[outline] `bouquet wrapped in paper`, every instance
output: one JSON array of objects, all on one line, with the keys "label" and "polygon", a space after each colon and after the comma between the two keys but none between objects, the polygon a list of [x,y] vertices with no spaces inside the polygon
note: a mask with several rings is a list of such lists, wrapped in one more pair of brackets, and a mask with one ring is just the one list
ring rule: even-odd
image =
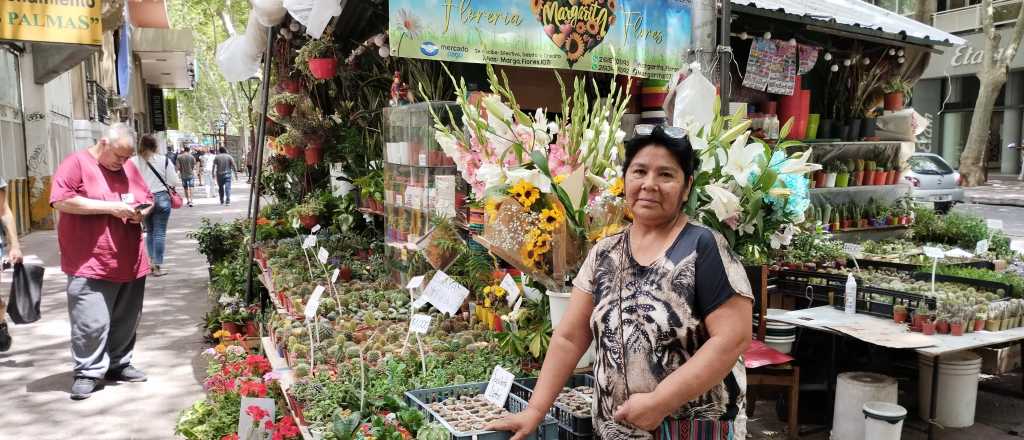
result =
[{"label": "bouquet wrapped in paper", "polygon": [[520,111],[505,77],[501,82],[489,65],[487,70],[494,93],[485,95],[472,102],[464,81],[455,81],[457,101],[463,112],[462,124],[458,128],[436,123],[436,138],[446,153],[454,160],[462,176],[471,186],[474,198],[485,205],[485,232],[477,239],[492,252],[552,289],[563,289],[568,276],[579,266],[590,242],[621,228],[623,205],[614,193],[621,194],[621,180],[618,169],[625,134],[618,128],[629,97],[615,85],[607,98],[592,100],[586,95],[587,81],[576,79],[572,96],[566,96],[566,88],[557,75],[563,98],[562,117],[549,122],[544,109],[538,109],[532,116]]}]

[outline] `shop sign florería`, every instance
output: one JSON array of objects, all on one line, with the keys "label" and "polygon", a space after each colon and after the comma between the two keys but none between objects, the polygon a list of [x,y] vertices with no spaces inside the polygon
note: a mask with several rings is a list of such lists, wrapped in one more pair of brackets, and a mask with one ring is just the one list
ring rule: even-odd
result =
[{"label": "shop sign florer\u00eda", "polygon": [[689,0],[604,0],[582,1],[560,0],[441,0],[427,3],[421,0],[389,0],[390,17],[389,30],[392,55],[411,58],[545,68],[562,68],[600,72],[614,72],[641,77],[668,78],[680,67],[691,42],[691,9]]},{"label": "shop sign florer\u00eda", "polygon": [[0,24],[0,40],[15,40],[75,44],[98,45],[102,44],[101,0],[3,0],[0,4],[0,13],[2,17]]}]

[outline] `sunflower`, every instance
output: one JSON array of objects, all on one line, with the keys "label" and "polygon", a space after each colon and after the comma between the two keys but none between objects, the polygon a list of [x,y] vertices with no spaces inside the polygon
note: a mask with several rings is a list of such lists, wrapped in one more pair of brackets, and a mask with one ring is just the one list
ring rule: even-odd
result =
[{"label": "sunflower", "polygon": [[561,210],[556,207],[552,209],[543,209],[541,212],[539,217],[540,223],[539,227],[544,230],[549,231],[554,231],[557,227],[561,225],[564,219],[564,215]]},{"label": "sunflower", "polygon": [[[574,62],[580,59],[585,54],[585,45],[582,38],[579,34],[573,33],[570,39],[566,40],[567,57],[569,60]],[[573,47],[574,43],[576,47]]]},{"label": "sunflower", "polygon": [[545,233],[539,234],[534,239],[532,243],[532,247],[538,255],[539,260],[539,256],[544,254],[551,250],[551,242],[552,238],[550,234]]},{"label": "sunflower", "polygon": [[624,188],[624,180],[620,177],[621,178],[616,178],[612,185],[608,188],[609,193],[614,196],[621,196]]},{"label": "sunflower", "polygon": [[540,196],[540,190],[525,180],[520,180],[512,189],[510,193],[525,209],[530,209],[533,204]]},{"label": "sunflower", "polygon": [[487,217],[488,221],[493,221],[497,218],[498,214],[498,204],[496,199],[491,198],[486,201],[485,210]]},{"label": "sunflower", "polygon": [[582,34],[586,32],[587,28],[586,22],[585,22],[581,20],[576,23],[575,28],[575,32],[578,34]]},{"label": "sunflower", "polygon": [[567,177],[566,175],[562,174],[563,175],[558,175],[556,176],[552,179],[555,184],[561,184]]},{"label": "sunflower", "polygon": [[599,25],[597,21],[596,20],[592,20],[587,23],[587,32],[590,34],[595,35],[599,34],[600,30],[601,30]]},{"label": "sunflower", "polygon": [[526,264],[531,267],[536,267],[537,264],[541,257],[541,255],[534,249],[532,241],[527,241],[524,245],[520,250],[520,255]]}]

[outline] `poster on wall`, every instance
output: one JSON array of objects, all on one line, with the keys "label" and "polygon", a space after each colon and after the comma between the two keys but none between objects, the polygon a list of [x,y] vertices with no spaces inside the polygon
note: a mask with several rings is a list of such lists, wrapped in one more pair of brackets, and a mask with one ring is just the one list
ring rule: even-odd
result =
[{"label": "poster on wall", "polygon": [[667,80],[683,63],[686,51],[691,46],[691,2],[687,0],[389,0],[389,37],[393,56],[434,60],[545,68],[558,68],[622,74]]}]

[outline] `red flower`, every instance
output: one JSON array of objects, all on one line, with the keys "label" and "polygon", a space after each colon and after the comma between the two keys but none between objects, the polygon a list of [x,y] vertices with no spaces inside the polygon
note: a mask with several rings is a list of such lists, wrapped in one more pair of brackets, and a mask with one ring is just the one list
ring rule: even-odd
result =
[{"label": "red flower", "polygon": [[269,362],[264,356],[258,355],[251,355],[245,360],[246,364],[250,369],[251,375],[256,376],[261,376],[272,369],[272,368]]},{"label": "red flower", "polygon": [[239,394],[244,397],[265,397],[267,394],[267,388],[264,384],[254,381],[243,381],[240,389]]},{"label": "red flower", "polygon": [[279,422],[272,431],[272,436],[271,440],[289,440],[298,438],[301,433],[299,429],[295,424],[293,418],[290,416],[284,416]]},{"label": "red flower", "polygon": [[270,414],[262,408],[256,405],[251,405],[247,408],[246,413],[256,422],[261,421]]},{"label": "red flower", "polygon": [[233,434],[229,434],[222,437],[221,440],[239,440],[238,434],[236,433],[231,433]]}]

